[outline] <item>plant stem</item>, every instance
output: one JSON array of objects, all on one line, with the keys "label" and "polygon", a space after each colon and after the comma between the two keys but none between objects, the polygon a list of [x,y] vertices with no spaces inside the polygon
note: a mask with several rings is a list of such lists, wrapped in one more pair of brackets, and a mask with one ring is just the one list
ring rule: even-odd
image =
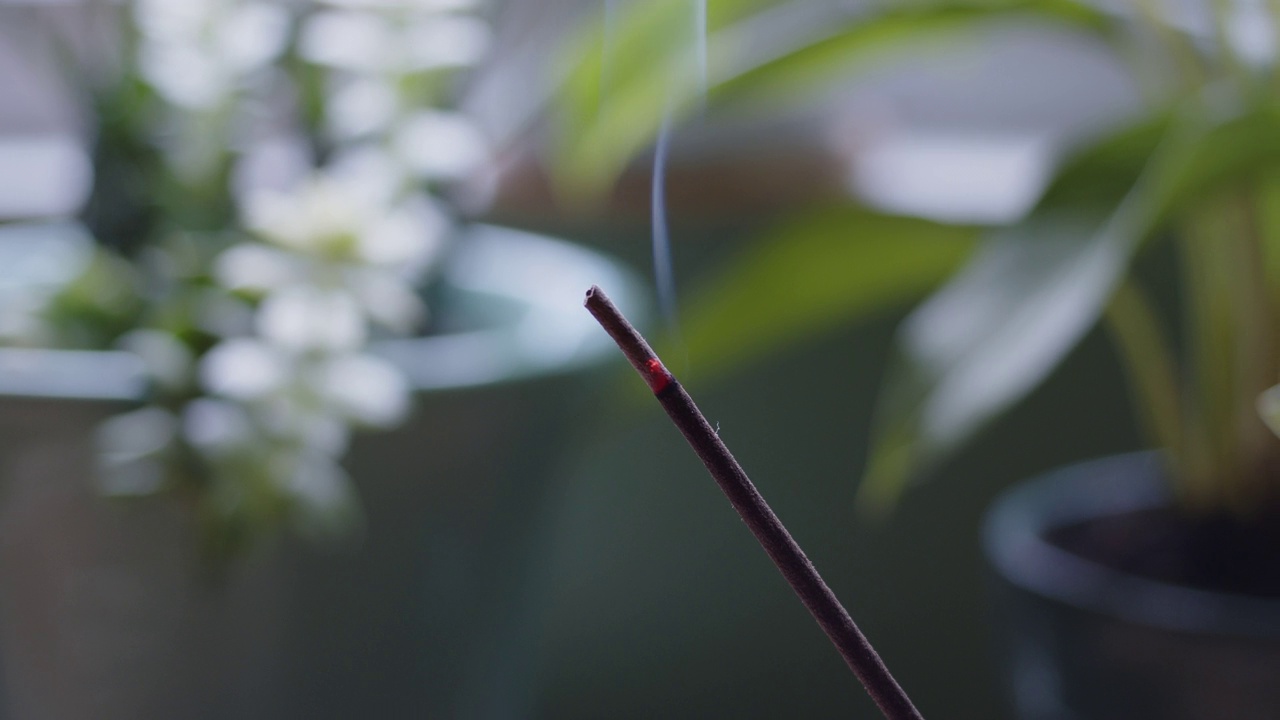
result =
[{"label": "plant stem", "polygon": [[1182,31],[1170,25],[1166,16],[1168,12],[1163,3],[1159,3],[1154,0],[1138,0],[1135,4],[1137,16],[1153,30],[1158,40],[1171,56],[1180,75],[1185,78],[1182,87],[1195,88],[1204,82],[1205,70],[1201,63],[1201,59]]},{"label": "plant stem", "polygon": [[1222,214],[1212,201],[1206,201],[1191,212],[1181,237],[1180,263],[1182,267],[1187,337],[1192,370],[1193,412],[1201,418],[1212,476],[1203,478],[1204,483],[1193,495],[1200,511],[1230,506],[1238,484],[1235,479],[1237,468],[1234,450],[1236,393],[1235,362],[1236,351],[1235,334],[1238,330],[1230,307],[1232,279],[1224,250],[1223,235],[1230,230],[1222,226]]},{"label": "plant stem", "polygon": [[923,720],[921,716],[874,649],[707,421],[689,395],[666,368],[644,339],[598,287],[594,286],[586,292],[585,306],[605,329],[646,382],[675,425],[680,430],[746,524],[884,714],[890,720]]},{"label": "plant stem", "polygon": [[1239,494],[1246,509],[1255,510],[1267,495],[1266,486],[1275,467],[1276,437],[1262,421],[1257,409],[1257,399],[1262,392],[1276,383],[1277,370],[1276,357],[1276,318],[1267,283],[1260,212],[1254,184],[1250,183],[1231,195],[1229,207],[1233,231],[1225,248],[1235,281],[1231,283],[1233,312],[1237,324],[1236,403],[1235,421],[1240,468]]},{"label": "plant stem", "polygon": [[1199,481],[1205,474],[1205,449],[1199,445],[1204,438],[1185,427],[1176,362],[1156,314],[1144,292],[1132,278],[1119,285],[1106,311],[1105,318],[1127,378],[1140,421],[1156,447],[1166,448],[1176,473]]}]

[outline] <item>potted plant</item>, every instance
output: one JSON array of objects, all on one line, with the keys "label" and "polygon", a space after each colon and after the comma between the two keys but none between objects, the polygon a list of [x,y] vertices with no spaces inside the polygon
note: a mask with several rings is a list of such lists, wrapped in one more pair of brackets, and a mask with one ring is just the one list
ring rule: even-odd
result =
[{"label": "potted plant", "polygon": [[608,357],[608,347],[579,312],[579,288],[604,276],[635,292],[628,274],[608,259],[560,241],[465,221],[449,201],[448,187],[488,161],[489,149],[474,122],[447,108],[459,89],[457,73],[482,59],[490,36],[480,8],[470,3],[283,3],[143,1],[75,15],[112,38],[102,55],[84,58],[76,46],[61,54],[90,113],[95,185],[80,218],[0,226],[0,452],[5,480],[0,651],[6,707],[16,716],[172,717],[520,714],[528,692],[524,669],[528,636],[520,613],[524,561],[538,537],[538,514],[582,372]]},{"label": "potted plant", "polygon": [[[1139,114],[1071,149],[1026,218],[991,230],[895,218],[858,207],[813,214],[770,234],[718,279],[702,301],[693,301],[683,329],[704,368],[929,289],[943,276],[955,273],[903,322],[878,415],[879,428],[858,496],[869,516],[886,513],[911,478],[938,467],[950,453],[1042,381],[1087,331],[1105,321],[1129,379],[1140,420],[1160,452],[1087,463],[1016,491],[998,505],[987,528],[987,547],[999,575],[1013,649],[1010,664],[1016,710],[1023,717],[1272,717],[1280,706],[1270,681],[1278,667],[1275,539],[1280,520],[1276,427],[1277,382],[1275,237],[1277,126],[1273,16],[1260,4],[1212,4],[1180,16],[1156,4],[1137,3],[1131,14],[1110,14],[1077,2],[913,3],[815,19],[810,35],[791,26],[756,65],[733,64],[747,54],[741,34],[754,27],[760,39],[787,10],[744,2],[722,4],[710,23],[710,108],[750,108],[750,101],[847,71],[851,63],[913,39],[937,38],[994,20],[1030,19],[1072,32],[1155,76],[1150,100]],[[568,127],[590,126],[588,137],[626,139],[632,149],[653,135],[655,108],[647,120],[591,119],[578,105],[593,69],[586,62],[565,103]],[[667,55],[685,58],[689,46],[658,38],[654,19],[637,15],[614,31],[615,77],[643,37],[678,47]],[[566,133],[566,176],[607,181],[622,160],[603,166]],[[692,91],[633,68],[615,95],[696,97]],[[1163,296],[1137,260],[1162,257],[1180,266],[1176,291]]]}]

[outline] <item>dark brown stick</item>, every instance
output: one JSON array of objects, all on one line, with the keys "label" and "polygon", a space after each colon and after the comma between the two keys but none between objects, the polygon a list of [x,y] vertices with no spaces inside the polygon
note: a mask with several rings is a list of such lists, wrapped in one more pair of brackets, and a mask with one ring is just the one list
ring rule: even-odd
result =
[{"label": "dark brown stick", "polygon": [[881,659],[790,534],[771,509],[687,393],[665,367],[644,339],[597,286],[587,290],[585,305],[618,345],[626,357],[646,381],[665,410],[707,468],[744,521],[887,718],[891,720],[923,720],[921,716]]}]

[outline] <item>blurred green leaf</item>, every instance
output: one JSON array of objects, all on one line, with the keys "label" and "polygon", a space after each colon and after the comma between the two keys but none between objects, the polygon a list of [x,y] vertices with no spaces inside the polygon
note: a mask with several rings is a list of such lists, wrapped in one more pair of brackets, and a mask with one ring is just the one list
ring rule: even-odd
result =
[{"label": "blurred green leaf", "polygon": [[[1173,122],[1147,122],[1106,139],[1071,164],[1028,220],[996,236],[980,250],[968,267],[909,317],[900,331],[900,350],[879,408],[879,432],[858,497],[864,510],[881,513],[893,504],[912,474],[928,467],[1040,383],[1097,320],[1141,243],[1208,190],[1280,164],[1280,114],[1266,108],[1238,116],[1206,119],[1198,108]],[[1110,203],[1098,188],[1115,187],[1115,173],[1125,174],[1121,156],[1133,152],[1151,127],[1163,127],[1163,136],[1130,189]]]},{"label": "blurred green leaf", "polygon": [[1274,307],[1280,307],[1280,173],[1272,173],[1260,178],[1257,187],[1258,220],[1264,271],[1271,294],[1271,302]]},{"label": "blurred green leaf", "polygon": [[62,288],[51,300],[45,311],[46,319],[54,329],[60,345],[67,347],[100,349],[110,347],[120,335],[137,326],[140,315],[144,311],[142,279],[137,267],[121,256],[111,251],[99,248],[93,254],[88,265],[81,274]]},{"label": "blurred green leaf", "polygon": [[[667,107],[679,108],[697,92],[694,68],[695,17],[691,0],[648,0],[618,5],[616,18],[594,16],[586,23],[577,42],[570,45],[565,62],[570,67],[559,96],[559,134],[555,170],[561,186],[576,195],[600,190],[618,174],[630,158],[653,141]],[[710,0],[707,5],[709,34],[780,0]]]},{"label": "blurred green leaf", "polygon": [[1133,280],[1120,283],[1105,312],[1107,326],[1126,374],[1145,431],[1158,445],[1174,455],[1176,465],[1185,467],[1187,462],[1202,466],[1206,457],[1199,433],[1191,433],[1184,426],[1184,411],[1174,353],[1154,309],[1145,292]]},{"label": "blurred green leaf", "polygon": [[[765,0],[715,0],[709,3],[708,78],[711,101],[756,99],[767,104],[844,76],[864,63],[965,34],[991,20],[1050,19],[1069,26],[1094,31],[1107,26],[1107,19],[1091,7],[1069,0],[960,0],[888,3],[880,10],[842,2],[781,2]],[[571,196],[599,192],[615,179],[629,161],[652,142],[667,111],[682,117],[699,91],[695,76],[692,12],[690,0],[650,0],[630,4],[610,27],[601,20],[593,21],[580,41],[571,47],[568,75],[559,100],[560,113],[554,167],[559,185]]]},{"label": "blurred green leaf", "polygon": [[[845,77],[867,60],[918,52],[923,48],[970,37],[979,28],[994,21],[1017,22],[1051,21],[1058,27],[1094,33],[1107,29],[1114,20],[1092,7],[1070,0],[952,0],[942,1],[884,3],[879,10],[852,3],[794,4],[789,23],[777,23],[778,18],[761,17],[754,24],[782,25],[766,42],[759,42],[759,35],[769,36],[769,28],[732,28],[736,34],[749,34],[754,42],[744,42],[728,32],[717,38],[721,63],[717,91],[722,97],[750,95],[766,102],[792,99],[822,84]],[[803,15],[793,8],[804,8]]]},{"label": "blurred green leaf", "polygon": [[1138,237],[1133,227],[1116,227],[1122,223],[1051,214],[1036,217],[988,241],[965,270],[909,317],[899,332],[899,345],[878,410],[879,433],[858,498],[864,509],[882,511],[894,501],[911,474],[954,447],[1036,385],[1093,324],[1126,265]]},{"label": "blurred green leaf", "polygon": [[841,207],[810,213],[775,228],[721,272],[690,301],[683,327],[690,356],[696,358],[700,371],[722,372],[798,339],[923,295],[952,273],[969,254],[977,237],[976,229],[943,225],[919,219],[880,215],[859,208]]}]

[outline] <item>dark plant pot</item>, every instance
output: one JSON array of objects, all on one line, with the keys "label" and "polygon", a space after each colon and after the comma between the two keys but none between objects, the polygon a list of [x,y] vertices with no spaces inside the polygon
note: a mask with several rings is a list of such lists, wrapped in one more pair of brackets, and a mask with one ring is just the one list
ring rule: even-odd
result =
[{"label": "dark plant pot", "polygon": [[360,492],[367,523],[362,536],[346,547],[323,549],[287,538],[263,544],[221,580],[208,577],[198,560],[191,519],[170,497],[107,501],[94,492],[96,424],[141,396],[140,374],[132,358],[124,354],[0,350],[0,669],[3,717],[112,718],[167,717],[184,718],[517,717],[529,714],[532,604],[525,574],[537,550],[555,459],[572,434],[574,401],[589,389],[582,374],[612,358],[615,350],[582,307],[581,294],[592,282],[610,286],[633,308],[638,302],[635,281],[613,262],[575,246],[513,231],[479,226],[470,232],[446,267],[445,334],[378,347],[405,371],[421,393],[411,420],[396,431],[359,436],[346,461]]},{"label": "dark plant pot", "polygon": [[[1203,589],[1121,570],[1080,551],[1082,533],[1102,531],[1125,544],[1143,541],[1151,522],[1132,520],[1163,515],[1171,500],[1158,456],[1140,452],[1070,466],[1010,489],[1000,498],[987,518],[984,539],[987,556],[995,571],[995,596],[1011,700],[1016,717],[1026,720],[1093,720],[1158,718],[1164,720],[1249,720],[1280,717],[1280,597]],[[1269,564],[1259,570],[1272,572],[1280,548],[1271,546]]]}]

